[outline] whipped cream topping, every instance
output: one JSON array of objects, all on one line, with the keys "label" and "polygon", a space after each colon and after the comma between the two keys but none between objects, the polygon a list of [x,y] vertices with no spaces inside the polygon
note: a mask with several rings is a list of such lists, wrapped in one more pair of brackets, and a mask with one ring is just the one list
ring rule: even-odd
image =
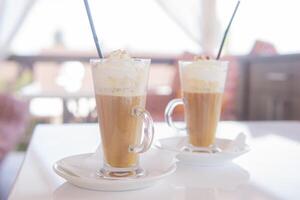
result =
[{"label": "whipped cream topping", "polygon": [[189,63],[185,62],[180,62],[181,83],[183,91],[189,92],[200,93],[204,93],[223,92],[224,90],[226,78],[227,70],[227,62],[198,58],[194,61]]},{"label": "whipped cream topping", "polygon": [[199,61],[208,60],[212,59],[208,56],[202,55],[196,55],[198,56],[194,56],[194,61]]},{"label": "whipped cream topping", "polygon": [[118,60],[123,59],[121,60],[128,59],[126,60],[131,59],[130,55],[124,50],[119,50],[121,49],[117,50],[116,50],[109,54],[108,59],[109,60]]},{"label": "whipped cream topping", "polygon": [[150,60],[144,59],[135,59],[131,58],[127,52],[123,50],[118,50],[113,52],[105,59],[101,60],[92,62],[93,66],[93,76],[95,93],[97,94],[117,96],[136,96],[145,95],[147,87]]}]

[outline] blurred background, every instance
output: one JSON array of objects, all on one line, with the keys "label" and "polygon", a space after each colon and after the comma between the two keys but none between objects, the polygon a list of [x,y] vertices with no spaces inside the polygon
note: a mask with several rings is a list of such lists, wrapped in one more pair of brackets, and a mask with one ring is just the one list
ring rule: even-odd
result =
[{"label": "blurred background", "polygon": [[[41,123],[91,123],[97,121],[89,61],[89,59],[97,57],[84,6],[83,1],[61,0],[0,0],[0,194],[4,200],[23,158],[34,127]],[[90,0],[91,9],[102,48],[105,54],[117,49],[126,49],[132,56],[152,59],[148,96],[147,108],[153,116],[155,121],[163,121],[163,115],[166,104],[172,99],[181,96],[177,63],[179,59],[190,60],[198,54],[216,55],[224,30],[236,4],[236,0],[187,0],[183,1],[163,0]],[[225,44],[222,59],[230,62],[227,84],[223,102],[222,120],[300,120],[300,28],[295,21],[300,18],[300,2],[292,0],[244,0],[241,4]],[[182,119],[183,109],[179,108],[175,113],[177,119]]]}]

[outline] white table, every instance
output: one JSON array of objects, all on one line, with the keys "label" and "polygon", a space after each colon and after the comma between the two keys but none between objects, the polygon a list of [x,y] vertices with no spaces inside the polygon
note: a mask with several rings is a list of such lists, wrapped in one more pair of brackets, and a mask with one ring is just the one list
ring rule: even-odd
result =
[{"label": "white table", "polygon": [[[233,122],[224,122],[219,125],[218,133],[219,137],[234,138],[240,131],[248,135],[248,144],[252,147],[250,152],[235,160],[236,165],[231,165],[227,167],[212,167],[195,170],[195,176],[183,178],[179,166],[177,171],[171,177],[152,187],[142,190],[126,192],[107,192],[91,191],[78,188],[66,182],[52,171],[52,163],[66,156],[94,151],[99,141],[98,128],[96,124],[70,125],[40,125],[36,128],[23,165],[9,198],[11,200],[40,200],[55,199],[53,200],[68,199],[76,200],[83,199],[99,199],[103,200],[110,199],[170,199],[174,200],[189,199],[203,199],[207,200],[214,199],[230,200],[235,199],[258,200],[281,199],[298,200],[300,196],[300,122],[247,122],[243,123]],[[169,137],[178,134],[171,131],[165,124],[156,123],[156,138]]]}]

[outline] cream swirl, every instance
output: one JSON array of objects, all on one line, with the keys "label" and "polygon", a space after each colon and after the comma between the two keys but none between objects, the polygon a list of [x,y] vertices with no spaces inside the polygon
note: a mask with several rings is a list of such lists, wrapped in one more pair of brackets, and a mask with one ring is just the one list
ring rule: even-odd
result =
[{"label": "cream swirl", "polygon": [[146,94],[150,60],[144,59],[137,59],[131,58],[127,52],[123,50],[118,50],[111,53],[107,58],[92,62],[93,66],[93,76],[95,92],[98,94],[110,95],[119,96],[131,96],[142,95]]}]

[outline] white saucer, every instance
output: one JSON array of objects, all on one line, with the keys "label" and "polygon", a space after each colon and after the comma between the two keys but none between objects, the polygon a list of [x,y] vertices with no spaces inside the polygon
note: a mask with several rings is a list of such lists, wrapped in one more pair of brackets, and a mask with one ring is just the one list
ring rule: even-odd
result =
[{"label": "white saucer", "polygon": [[202,166],[223,165],[244,154],[250,150],[249,146],[244,141],[245,136],[242,134],[235,140],[216,138],[215,145],[222,151],[215,153],[204,153],[184,151],[184,147],[188,145],[188,137],[186,136],[175,137],[163,139],[158,140],[156,147],[165,150],[171,151],[177,153],[177,159],[181,162],[185,164],[195,165]]},{"label": "white saucer", "polygon": [[120,191],[133,190],[145,188],[153,185],[167,176],[175,172],[176,168],[174,157],[170,155],[164,155],[156,156],[162,153],[157,150],[151,150],[150,154],[147,151],[148,156],[140,161],[141,165],[146,171],[146,175],[138,178],[133,178],[113,180],[106,179],[102,178],[97,175],[97,169],[99,169],[101,165],[100,157],[95,158],[95,154],[84,154],[67,157],[60,160],[56,162],[53,166],[54,171],[60,176],[72,184],[82,188],[94,190],[111,191]]}]

